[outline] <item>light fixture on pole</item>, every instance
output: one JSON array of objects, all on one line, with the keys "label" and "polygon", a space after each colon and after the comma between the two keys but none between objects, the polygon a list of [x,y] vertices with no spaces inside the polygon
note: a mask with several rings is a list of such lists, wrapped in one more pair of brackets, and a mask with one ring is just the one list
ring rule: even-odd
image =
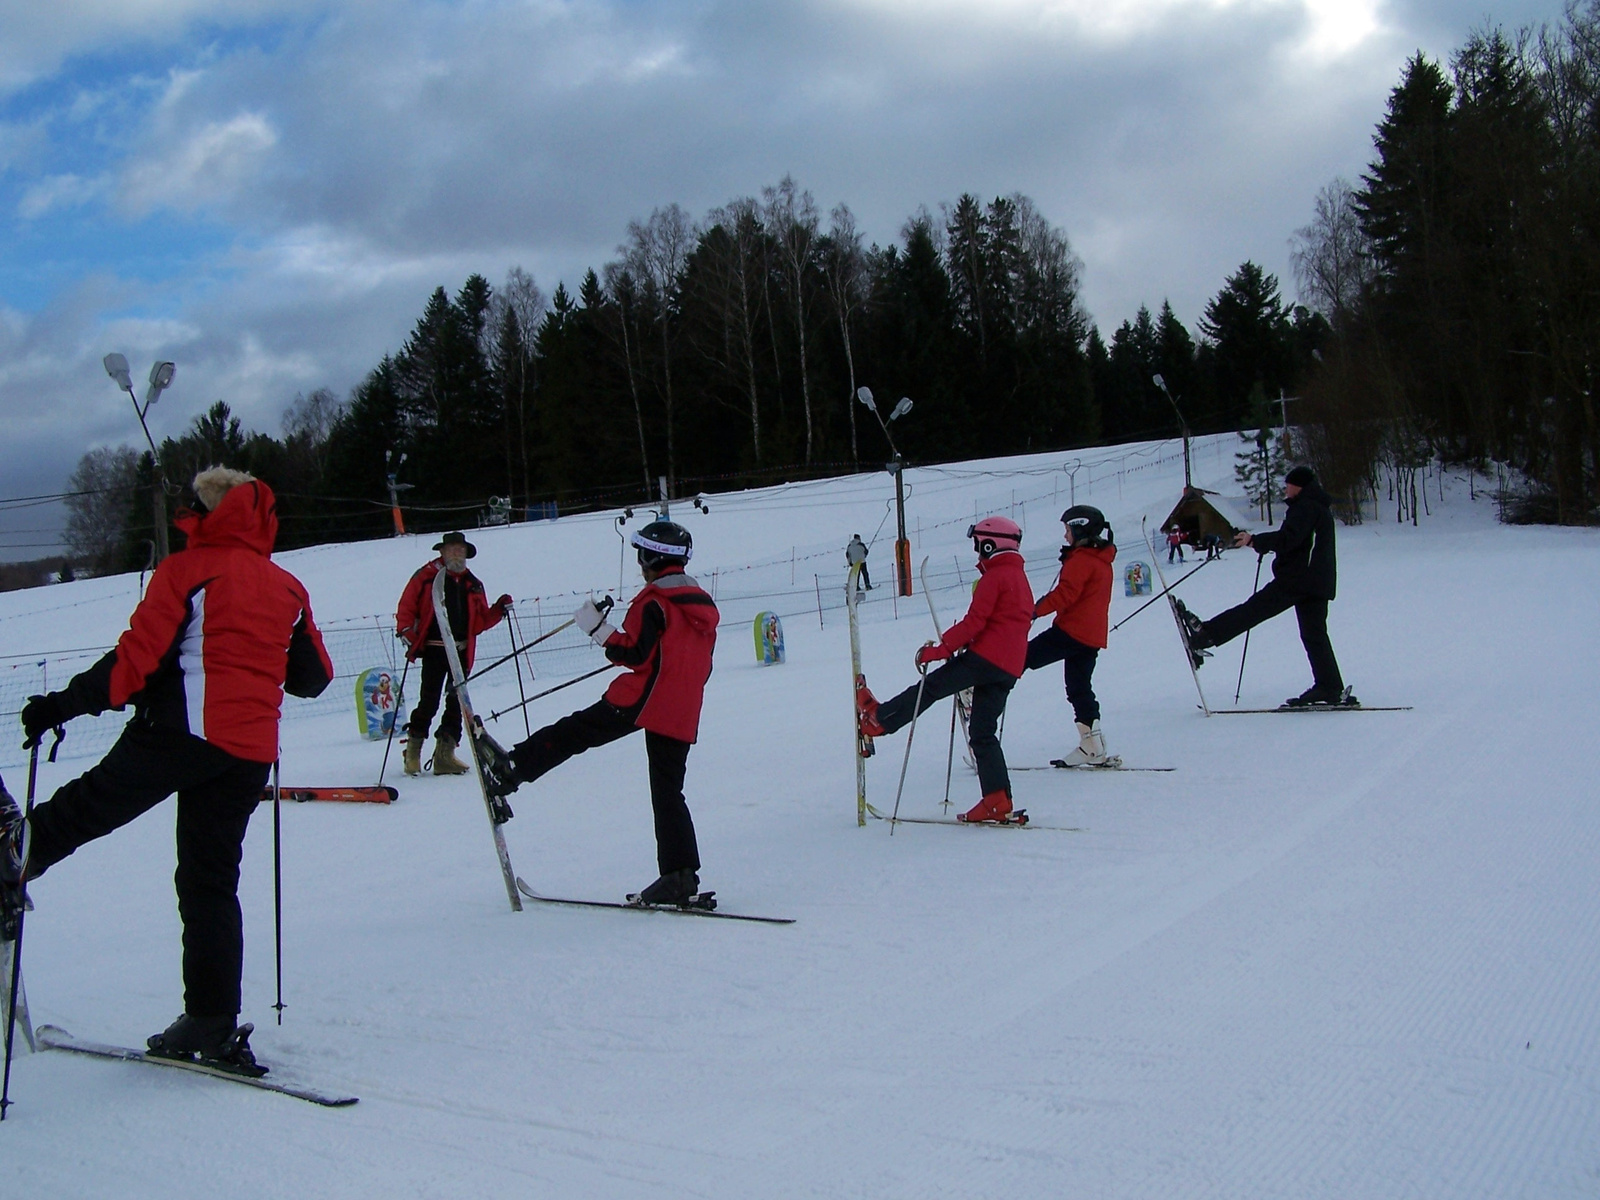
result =
[{"label": "light fixture on pole", "polygon": [[175,363],[158,359],[152,366],[142,407],[135,394],[126,357],[119,353],[110,353],[103,357],[103,366],[120,389],[128,393],[151,451],[154,483],[153,509],[155,556],[157,563],[168,555],[168,536],[166,514],[166,480],[157,449],[147,425],[146,415],[175,377]]},{"label": "light fixture on pole", "polygon": [[895,548],[898,594],[909,597],[912,593],[912,581],[910,546],[906,534],[904,503],[903,460],[889,430],[889,423],[911,412],[914,401],[904,396],[894,407],[886,421],[879,411],[870,388],[862,385],[856,393],[859,402],[873,412],[879,422],[895,458],[885,467],[895,476],[898,537]]},{"label": "light fixture on pole", "polygon": [[1187,422],[1173,395],[1169,390],[1161,373],[1152,375],[1153,382],[1168,399],[1179,419],[1182,434],[1186,491],[1192,489],[1190,445],[1190,430]]}]

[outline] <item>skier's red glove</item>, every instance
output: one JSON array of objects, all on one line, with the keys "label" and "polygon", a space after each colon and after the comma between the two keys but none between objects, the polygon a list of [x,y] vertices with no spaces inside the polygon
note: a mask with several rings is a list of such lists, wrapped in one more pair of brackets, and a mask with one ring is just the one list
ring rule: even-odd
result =
[{"label": "skier's red glove", "polygon": [[916,665],[921,666],[951,658],[952,651],[940,644],[929,643],[920,648],[916,655]]},{"label": "skier's red glove", "polygon": [[509,611],[513,605],[514,601],[510,594],[502,594],[495,603],[495,607],[503,614]]}]

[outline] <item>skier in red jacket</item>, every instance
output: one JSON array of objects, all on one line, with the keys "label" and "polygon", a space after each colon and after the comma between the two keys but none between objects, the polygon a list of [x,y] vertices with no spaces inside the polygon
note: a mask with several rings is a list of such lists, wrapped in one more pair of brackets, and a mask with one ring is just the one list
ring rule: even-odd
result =
[{"label": "skier in red jacket", "polygon": [[251,1025],[241,1026],[242,919],[237,894],[243,838],[277,753],[282,694],[314,698],[334,675],[302,584],[269,559],[278,529],[272,490],[246,473],[215,467],[196,476],[193,485],[202,511],[181,511],[174,522],[187,536],[187,547],[161,562],[116,647],[59,691],[31,697],[21,713],[29,747],[74,717],[134,706],[136,712],[105,759],[22,818],[13,805],[0,812],[0,883],[11,896],[88,841],[107,835],[177,792],[177,900],[183,927],[184,1014],[148,1044],[155,1055],[213,1061],[244,1073],[261,1074],[247,1044]]},{"label": "skier in red jacket", "polygon": [[857,702],[862,733],[871,738],[894,732],[936,701],[970,688],[974,690],[968,732],[983,794],[981,802],[957,819],[967,822],[1002,820],[1013,810],[1011,788],[1005,758],[996,733],[1009,693],[1024,670],[1034,603],[1020,550],[1021,528],[1006,517],[990,516],[969,527],[981,574],[967,614],[945,632],[940,642],[923,646],[915,656],[919,668],[940,660],[952,660],[923,679],[919,708],[917,684],[879,705],[863,682],[858,684]]},{"label": "skier in red jacket", "polygon": [[713,599],[683,571],[693,552],[689,531],[670,521],[657,520],[631,535],[646,586],[633,598],[619,631],[606,621],[606,613],[590,599],[580,606],[573,618],[613,663],[628,670],[613,681],[601,700],[533,733],[502,756],[484,757],[485,773],[492,794],[504,796],[585,750],[608,744],[640,728],[644,729],[658,853],[659,878],[631,899],[644,904],[684,905],[698,892],[700,863],[693,821],[683,794],[687,757],[697,736],[705,684],[710,676],[719,614]]},{"label": "skier in red jacket", "polygon": [[1107,643],[1115,548],[1112,532],[1102,512],[1092,506],[1076,505],[1063,512],[1061,519],[1065,529],[1065,544],[1061,552],[1061,568],[1056,586],[1036,603],[1034,617],[1056,614],[1052,625],[1029,643],[1026,668],[1032,670],[1060,661],[1063,665],[1066,694],[1073,709],[1080,745],[1063,760],[1070,765],[1102,765],[1108,760],[1100,724],[1101,710],[1091,684],[1098,653]]},{"label": "skier in red jacket", "polygon": [[407,660],[422,662],[418,700],[406,725],[407,738],[403,754],[403,771],[411,777],[422,774],[421,753],[431,721],[438,710],[442,688],[446,693],[445,708],[438,730],[431,767],[435,775],[458,775],[470,769],[454,753],[460,742],[462,721],[459,703],[449,679],[449,669],[440,627],[433,609],[432,584],[440,569],[446,572],[445,599],[451,631],[461,654],[464,671],[471,673],[477,636],[498,624],[513,602],[510,594],[502,595],[492,606],[487,602],[484,586],[465,565],[477,552],[461,531],[448,532],[434,548],[441,555],[418,569],[405,586],[396,613],[396,636],[407,641]]}]

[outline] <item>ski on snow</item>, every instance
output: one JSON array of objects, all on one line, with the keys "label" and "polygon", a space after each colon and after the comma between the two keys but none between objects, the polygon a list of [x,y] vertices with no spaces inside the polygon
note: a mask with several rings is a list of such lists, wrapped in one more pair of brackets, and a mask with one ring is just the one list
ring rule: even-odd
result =
[{"label": "ski on snow", "polygon": [[902,817],[886,815],[868,806],[869,815],[890,825],[901,824],[936,825],[975,829],[982,828],[1031,830],[1065,832],[1087,832],[1087,828],[1040,825],[1032,823],[1025,809],[1014,810],[1006,819],[997,821],[968,822],[950,818],[914,817]]},{"label": "ski on snow", "polygon": [[344,1107],[357,1104],[358,1098],[273,1079],[242,1074],[202,1062],[166,1058],[131,1048],[80,1040],[61,1028],[46,1024],[38,1027],[35,1032],[39,1045],[51,1049],[96,1057],[172,1068],[289,1096],[326,1107]]},{"label": "ski on snow", "polygon": [[653,905],[636,902],[615,902],[544,896],[535,892],[520,876],[515,883],[522,895],[535,902],[564,906],[652,912],[781,925],[794,924],[796,919],[726,912],[715,908],[714,892],[699,893],[683,906]]},{"label": "ski on snow", "polygon": [[[397,788],[390,786],[328,786],[298,787],[282,786],[281,799],[298,803],[313,802],[332,802],[389,804],[397,800],[399,795]],[[270,802],[273,797],[271,785],[263,789],[261,800]]]},{"label": "ski on snow", "polygon": [[1280,713],[1341,712],[1391,712],[1412,711],[1414,706],[1371,706],[1359,704],[1321,704],[1317,705],[1280,706],[1275,708],[1231,709],[1212,710],[1211,715],[1242,715]]},{"label": "ski on snow", "polygon": [[1110,756],[1105,762],[1093,764],[1087,763],[1069,763],[1064,759],[1051,760],[1049,766],[1010,766],[1011,771],[1040,771],[1061,770],[1082,773],[1111,772],[1171,773],[1176,771],[1176,767],[1131,767],[1124,764],[1120,756]]},{"label": "ski on snow", "polygon": [[1318,703],[1306,704],[1287,702],[1275,708],[1215,710],[1220,714],[1227,715],[1276,713],[1321,712],[1379,712],[1410,711],[1412,706],[1364,706],[1353,694],[1353,686],[1345,686],[1337,702],[1329,703]]},{"label": "ski on snow", "polygon": [[522,906],[502,827],[513,815],[504,798],[496,798],[490,792],[482,767],[481,740],[490,741],[494,751],[503,755],[483,726],[472,705],[466,683],[466,674],[453,636],[449,631],[448,611],[445,596],[446,572],[442,565],[432,581],[432,604],[461,713],[471,765],[485,804],[494,844],[512,911],[522,911]]}]

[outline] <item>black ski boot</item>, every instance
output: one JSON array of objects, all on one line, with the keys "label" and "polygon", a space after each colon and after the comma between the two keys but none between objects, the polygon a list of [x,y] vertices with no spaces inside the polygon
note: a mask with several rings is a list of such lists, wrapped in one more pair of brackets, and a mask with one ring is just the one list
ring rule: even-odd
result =
[{"label": "black ski boot", "polygon": [[1298,696],[1285,701],[1284,707],[1293,708],[1320,706],[1330,707],[1341,706],[1357,706],[1350,688],[1334,689],[1314,685]]},{"label": "black ski boot", "polygon": [[1208,647],[1211,643],[1205,632],[1203,622],[1198,616],[1188,609],[1181,599],[1172,596],[1173,606],[1179,617],[1184,637],[1185,645],[1193,667],[1198,670],[1210,655]]},{"label": "black ski boot", "polygon": [[28,907],[25,889],[25,883],[31,837],[31,827],[0,779],[0,941],[13,941],[17,937],[18,916]]},{"label": "black ski boot", "polygon": [[166,1030],[147,1039],[148,1052],[151,1056],[198,1063],[239,1074],[254,1077],[264,1076],[268,1070],[257,1063],[247,1041],[254,1027],[249,1023],[239,1026],[234,1015],[198,1017],[185,1013],[175,1020]]},{"label": "black ski boot", "polygon": [[502,825],[514,815],[505,797],[517,789],[522,781],[516,770],[514,758],[485,730],[480,726],[474,730],[474,746],[485,789],[496,811],[495,822]]},{"label": "black ski boot", "polygon": [[697,895],[699,884],[697,872],[689,867],[663,875],[641,892],[628,896],[628,902],[644,905],[669,906],[685,906]]}]

